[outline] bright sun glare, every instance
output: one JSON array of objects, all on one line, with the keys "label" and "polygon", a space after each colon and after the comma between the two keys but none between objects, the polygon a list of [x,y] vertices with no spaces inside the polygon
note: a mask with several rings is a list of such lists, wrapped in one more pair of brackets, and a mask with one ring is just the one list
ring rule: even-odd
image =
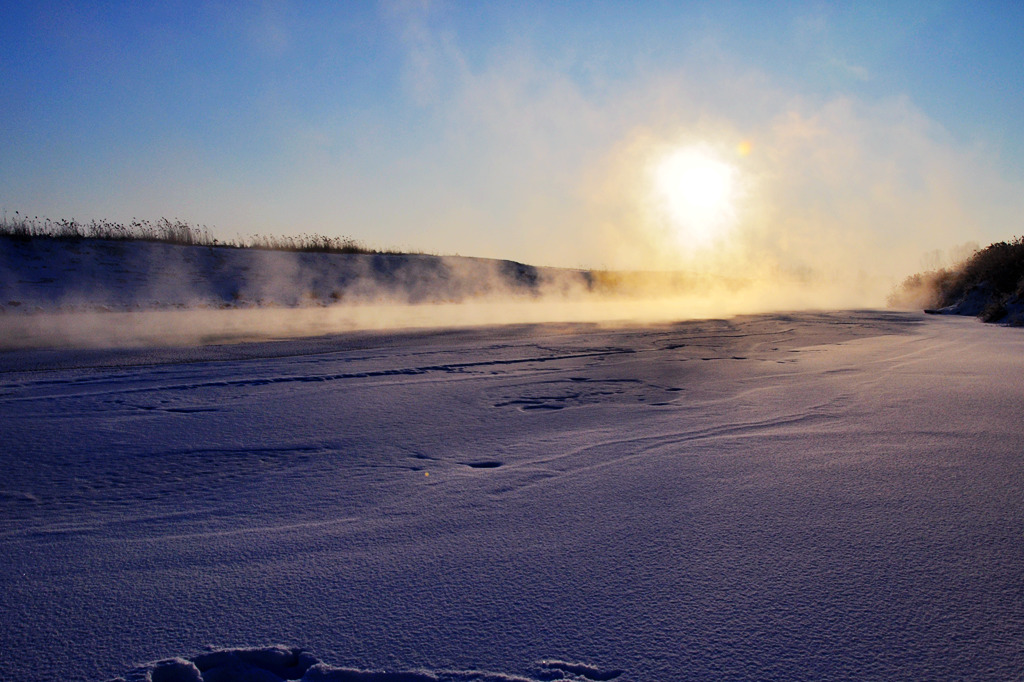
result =
[{"label": "bright sun glare", "polygon": [[654,165],[654,189],[657,200],[678,243],[687,249],[704,248],[712,245],[727,235],[736,221],[737,170],[734,166],[720,159],[712,151],[699,147],[692,146],[675,149]]}]

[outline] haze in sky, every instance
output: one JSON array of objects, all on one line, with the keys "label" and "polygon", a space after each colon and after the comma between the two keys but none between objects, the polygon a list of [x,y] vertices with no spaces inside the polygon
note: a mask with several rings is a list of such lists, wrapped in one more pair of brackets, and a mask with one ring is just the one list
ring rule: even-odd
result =
[{"label": "haze in sky", "polygon": [[122,220],[168,216],[203,224],[225,239],[256,233],[348,235],[372,246],[513,259],[538,265],[795,273],[799,277],[839,277],[867,290],[941,260],[968,241],[983,244],[1019,233],[1024,199],[1024,135],[1021,131],[1024,8],[1014,3],[754,3],[602,2],[598,3],[326,2],[8,2],[0,24],[0,205],[7,214]]}]

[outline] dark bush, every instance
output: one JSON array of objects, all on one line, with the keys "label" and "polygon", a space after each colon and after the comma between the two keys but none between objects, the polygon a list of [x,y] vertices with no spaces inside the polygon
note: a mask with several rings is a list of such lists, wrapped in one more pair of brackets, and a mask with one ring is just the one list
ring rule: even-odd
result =
[{"label": "dark bush", "polygon": [[977,252],[961,265],[957,274],[941,291],[944,305],[949,305],[960,299],[972,288],[986,281],[1001,295],[1014,294],[1024,280],[1024,237],[1018,237],[1008,242],[997,242]]},{"label": "dark bush", "polygon": [[941,308],[954,305],[963,300],[969,292],[984,284],[992,290],[993,304],[982,315],[993,319],[1000,319],[1006,314],[1005,301],[1012,296],[1024,297],[1024,237],[1017,237],[1009,241],[998,242],[976,251],[964,261],[955,266],[913,275],[905,279],[889,298],[890,305],[926,308]]}]

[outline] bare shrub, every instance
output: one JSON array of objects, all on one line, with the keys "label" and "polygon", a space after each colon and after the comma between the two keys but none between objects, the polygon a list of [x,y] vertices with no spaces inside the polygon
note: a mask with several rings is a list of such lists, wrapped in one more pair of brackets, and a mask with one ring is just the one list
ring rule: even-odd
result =
[{"label": "bare shrub", "polygon": [[302,234],[294,236],[259,235],[227,241],[221,241],[213,237],[206,225],[195,225],[183,220],[162,218],[155,221],[133,219],[127,224],[106,220],[92,220],[83,223],[73,219],[52,220],[45,218],[23,216],[17,210],[11,218],[5,212],[0,219],[0,237],[19,240],[44,239],[75,241],[85,239],[94,239],[120,241],[148,241],[175,244],[230,248],[245,248],[280,251],[344,254],[384,254],[397,252],[371,249],[355,239],[346,236],[334,237],[317,234]]}]

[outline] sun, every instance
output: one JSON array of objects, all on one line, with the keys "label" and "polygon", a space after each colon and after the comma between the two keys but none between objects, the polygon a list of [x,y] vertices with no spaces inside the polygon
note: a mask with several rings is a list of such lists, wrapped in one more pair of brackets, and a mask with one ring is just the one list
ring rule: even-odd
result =
[{"label": "sun", "polygon": [[736,167],[718,157],[713,150],[698,146],[686,146],[670,151],[653,165],[653,188],[656,202],[664,219],[680,246],[692,250],[711,246],[727,236],[736,222],[738,183],[738,172]]}]

